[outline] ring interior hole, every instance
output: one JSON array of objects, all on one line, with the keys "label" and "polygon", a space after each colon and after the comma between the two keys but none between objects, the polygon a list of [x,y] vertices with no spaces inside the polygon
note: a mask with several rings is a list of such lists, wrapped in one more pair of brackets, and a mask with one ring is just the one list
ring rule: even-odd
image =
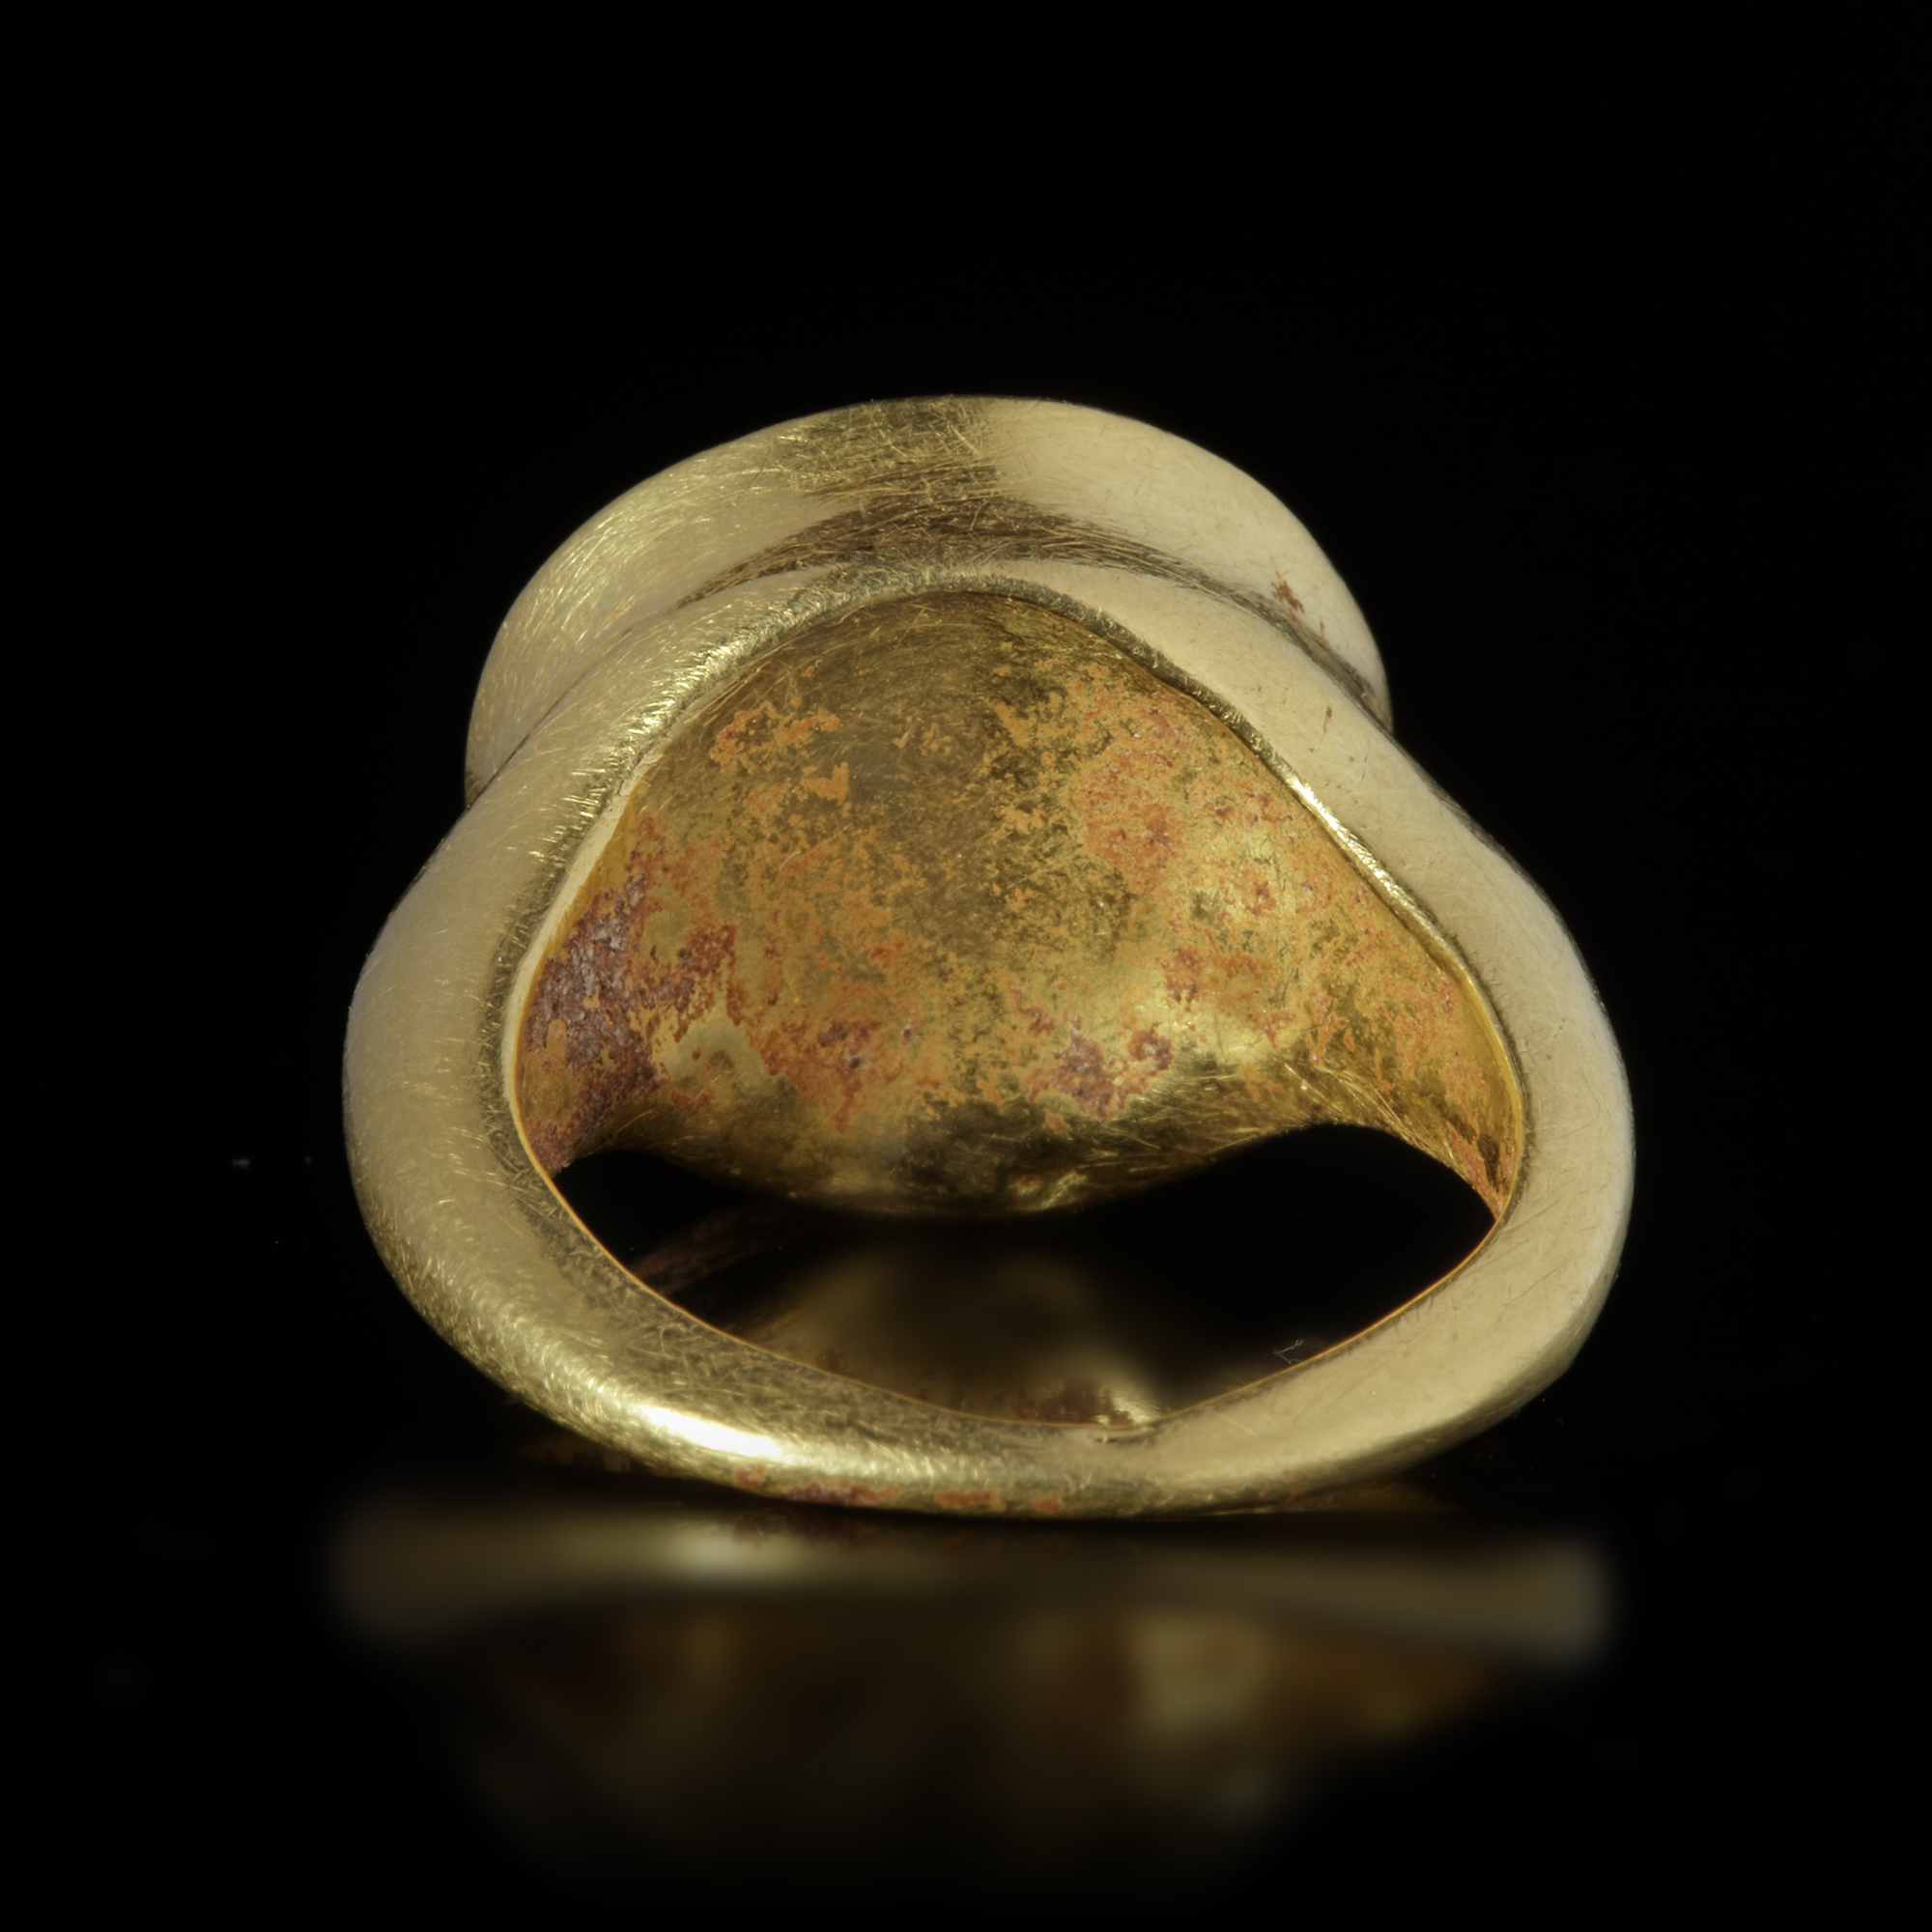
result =
[{"label": "ring interior hole", "polygon": [[1162,1188],[1080,1211],[980,1222],[841,1215],[738,1193],[642,1152],[616,1151],[584,1157],[554,1177],[558,1189],[598,1240],[651,1287],[716,1327],[811,1365],[952,1408],[1017,1419],[1130,1425],[1302,1362],[1379,1321],[1463,1261],[1492,1226],[1489,1208],[1460,1177],[1401,1141],[1371,1129],[1324,1124],[1269,1140]]}]

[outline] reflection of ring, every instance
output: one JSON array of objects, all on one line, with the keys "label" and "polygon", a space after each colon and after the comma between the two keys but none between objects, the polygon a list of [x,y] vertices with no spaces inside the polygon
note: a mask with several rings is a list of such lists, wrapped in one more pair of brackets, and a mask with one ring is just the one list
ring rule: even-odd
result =
[{"label": "reflection of ring", "polygon": [[[357,987],[347,1049],[347,1127],[358,1192],[382,1253],[422,1313],[473,1361],[537,1408],[656,1467],[796,1496],[913,1508],[1108,1515],[1256,1506],[1398,1468],[1494,1422],[1562,1372],[1602,1305],[1624,1234],[1632,1161],[1627,1094],[1614,1043],[1577,954],[1548,904],[1396,747],[1378,653],[1347,590],[1301,526],[1255,483],[1190,445],[1127,421],[1060,406],[963,400],[875,406],[795,422],[682,464],[621,498],[554,556],[512,610],[487,667],[471,722],[469,810],[392,916]],[[1488,1239],[1452,1273],[1352,1340],[1244,1388],[1133,1427],[1003,1421],[951,1411],[734,1341],[641,1285],[591,1238],[546,1176],[599,1146],[641,1145],[710,1174],[867,1211],[986,1213],[1077,1205],[1180,1172],[1261,1136],[1323,1119],[1383,1127],[1458,1170],[1496,1211]]]}]

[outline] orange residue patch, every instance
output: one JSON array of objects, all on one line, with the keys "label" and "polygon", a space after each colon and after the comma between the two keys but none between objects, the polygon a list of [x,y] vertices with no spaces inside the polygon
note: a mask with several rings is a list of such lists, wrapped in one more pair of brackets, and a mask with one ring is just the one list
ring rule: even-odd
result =
[{"label": "orange residue patch", "polygon": [[830,777],[821,778],[809,776],[802,780],[803,788],[812,794],[842,805],[848,802],[850,777],[849,764],[842,762],[834,767]]},{"label": "orange residue patch", "polygon": [[951,1510],[982,1510],[994,1513],[1004,1513],[1007,1506],[997,1491],[987,1489],[966,1491],[943,1490],[935,1492],[935,1501],[943,1508]]},{"label": "orange residue patch", "polygon": [[770,742],[788,749],[809,739],[814,732],[839,729],[839,717],[822,708],[801,716],[782,719],[769,700],[761,705],[738,711],[728,724],[716,730],[710,754],[714,762],[726,771],[734,769],[749,750],[755,749],[759,724],[769,726]]}]

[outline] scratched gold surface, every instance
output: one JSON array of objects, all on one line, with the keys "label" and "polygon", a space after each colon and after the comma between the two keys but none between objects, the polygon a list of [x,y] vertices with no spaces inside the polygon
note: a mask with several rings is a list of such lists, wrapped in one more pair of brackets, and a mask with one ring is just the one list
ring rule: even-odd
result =
[{"label": "scratched gold surface", "polygon": [[1322,1120],[1390,1130],[1456,1170],[1495,1211],[1510,1192],[1520,1139],[1504,1055],[1482,1005],[1260,756],[1207,708],[1072,618],[1020,597],[963,591],[894,596],[796,635],[676,731],[632,789],[612,833],[548,945],[520,1023],[516,1097],[529,1146],[551,1173],[597,1148],[634,1146],[799,1199],[887,1212],[1003,1213],[1087,1204],[1196,1168],[1254,1139]]}]

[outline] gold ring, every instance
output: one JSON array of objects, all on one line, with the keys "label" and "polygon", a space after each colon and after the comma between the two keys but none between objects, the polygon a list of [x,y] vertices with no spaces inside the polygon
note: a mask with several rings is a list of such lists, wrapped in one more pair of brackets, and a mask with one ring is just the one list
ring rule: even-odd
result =
[{"label": "gold ring", "polygon": [[[647,1467],[781,1496],[922,1510],[1115,1516],[1272,1506],[1409,1466],[1512,1412],[1569,1365],[1608,1293],[1627,1221],[1634,1151],[1617,1046],[1577,951],[1548,903],[1399,749],[1378,651],[1348,590],[1302,526],[1254,481],[1190,444],[1122,417],[1043,403],[949,398],[864,407],[791,422],[679,464],[621,497],[566,543],[522,593],[494,645],[471,716],[466,812],[384,926],[354,998],[345,1062],[347,1140],[365,1220],[397,1281],[438,1331],[525,1403]],[[872,1215],[1009,1216],[1082,1206],[1190,1171],[1261,1138],[1338,1120],[1385,1129],[1455,1170],[1488,1202],[1494,1225],[1467,1260],[1371,1327],[1282,1371],[1157,1416],[1028,1421],[968,1413],[758,1347],[703,1321],[602,1248],[551,1178],[584,1152],[637,1146],[721,1179]]]}]

